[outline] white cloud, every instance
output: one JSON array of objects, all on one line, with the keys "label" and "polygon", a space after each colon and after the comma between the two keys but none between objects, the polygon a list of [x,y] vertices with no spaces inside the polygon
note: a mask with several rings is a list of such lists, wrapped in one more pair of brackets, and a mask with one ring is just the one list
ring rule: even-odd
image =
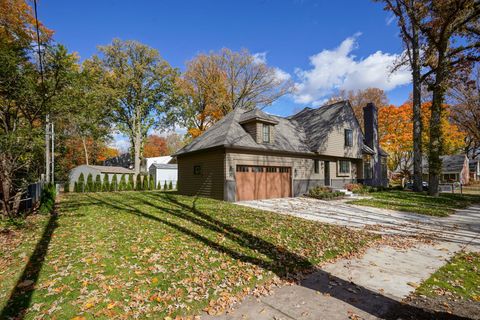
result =
[{"label": "white cloud", "polygon": [[258,52],[260,53],[256,53],[252,54],[253,58],[253,62],[257,64],[266,64],[267,62],[267,57],[266,59],[267,53],[268,52]]},{"label": "white cloud", "polygon": [[288,73],[279,68],[274,68],[275,74],[275,78],[280,81],[286,81],[290,79],[291,77],[292,76]]},{"label": "white cloud", "polygon": [[324,50],[310,57],[311,69],[305,70],[297,69],[295,72],[299,80],[295,85],[296,91],[294,95],[295,102],[300,103],[309,103],[318,104],[328,96],[340,89],[350,90],[365,89],[370,87],[374,87],[389,91],[401,85],[407,84],[411,82],[411,75],[408,69],[401,69],[392,74],[391,70],[394,63],[399,57],[399,54],[382,53],[382,51],[378,51],[360,60],[351,52],[358,47],[357,38],[360,34],[356,34],[346,39],[336,48],[332,50]]},{"label": "white cloud", "polygon": [[[282,82],[291,79],[291,75],[287,72],[277,67],[274,67],[274,78]],[[258,52],[260,53],[256,53],[252,54],[253,58],[253,62],[256,64],[267,64],[267,52]]]}]

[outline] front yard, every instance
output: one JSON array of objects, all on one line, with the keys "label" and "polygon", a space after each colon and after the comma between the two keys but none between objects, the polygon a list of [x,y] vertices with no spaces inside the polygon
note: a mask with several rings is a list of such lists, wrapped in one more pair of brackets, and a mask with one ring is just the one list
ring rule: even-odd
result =
[{"label": "front yard", "polygon": [[[459,252],[446,264],[433,274],[417,288],[415,292],[408,297],[405,302],[415,307],[430,310],[434,310],[448,315],[452,315],[452,320],[455,316],[476,319],[480,319],[480,253],[468,252]],[[398,308],[395,312],[395,318],[410,319],[416,319],[418,316],[407,308]]]},{"label": "front yard", "polygon": [[373,236],[362,232],[355,232],[342,227],[330,226],[289,216],[261,211],[209,199],[180,196],[172,193],[154,191],[90,194],[72,194],[65,196],[58,207],[58,216],[31,216],[23,228],[4,228],[0,235],[0,306],[3,310],[0,318],[17,315],[26,309],[26,319],[55,318],[67,319],[120,318],[147,317],[160,318],[199,314],[204,310],[210,313],[222,312],[227,306],[249,292],[260,293],[271,283],[289,278],[297,272],[310,269],[328,259],[357,252],[373,240]]},{"label": "front yard", "polygon": [[425,193],[419,193],[407,191],[392,190],[390,191],[374,192],[367,194],[372,198],[354,200],[348,203],[359,205],[369,206],[387,209],[416,213],[434,216],[444,217],[454,212],[455,209],[462,209],[476,203],[480,203],[480,196],[476,195],[458,194],[442,193],[437,197],[433,197],[429,196]]}]

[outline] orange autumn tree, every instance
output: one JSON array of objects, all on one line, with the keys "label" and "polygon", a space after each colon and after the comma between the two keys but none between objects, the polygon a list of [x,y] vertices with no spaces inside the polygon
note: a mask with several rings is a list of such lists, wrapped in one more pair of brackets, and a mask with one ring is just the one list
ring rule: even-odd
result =
[{"label": "orange autumn tree", "polygon": [[412,163],[413,139],[412,105],[410,104],[404,104],[398,107],[392,105],[379,108],[379,134],[381,147],[389,154],[388,161],[388,168],[392,171],[398,170],[406,173]]},{"label": "orange autumn tree", "polygon": [[154,157],[164,156],[168,155],[168,153],[167,140],[163,137],[161,137],[157,135],[151,135],[149,136],[148,136],[147,140],[144,146],[144,150],[143,154],[145,158]]},{"label": "orange autumn tree", "polygon": [[[465,140],[466,134],[455,124],[450,120],[452,111],[449,105],[444,104],[442,107],[441,122],[442,142],[442,146],[443,154],[456,154],[464,151],[465,146]],[[431,113],[431,101],[426,103],[422,104],[422,113],[423,117],[422,120],[424,129],[422,134],[422,138],[424,146],[424,150],[428,150],[429,141],[430,133],[429,128],[429,124]]]},{"label": "orange autumn tree", "polygon": [[[413,158],[413,121],[412,123],[413,112],[412,103],[406,103],[398,107],[392,105],[379,108],[379,127],[380,143],[382,148],[389,153],[388,166],[391,171],[398,171],[405,176],[409,176]],[[443,146],[444,154],[454,154],[462,151],[465,143],[465,135],[454,123],[450,122],[450,109],[448,105],[444,105],[442,115],[441,126],[443,134]],[[430,102],[422,104],[422,112],[423,116],[422,120],[424,128],[422,142],[424,150],[428,150],[429,140]]]},{"label": "orange autumn tree", "polygon": [[86,156],[88,156],[88,164],[102,164],[106,159],[118,156],[119,154],[118,149],[107,146],[103,141],[96,141],[91,138],[87,138],[85,145],[88,152],[85,154],[83,143],[80,137],[69,137],[64,140],[63,147],[60,151],[62,156],[57,158],[62,168],[67,172],[76,166],[86,164],[87,162]]}]

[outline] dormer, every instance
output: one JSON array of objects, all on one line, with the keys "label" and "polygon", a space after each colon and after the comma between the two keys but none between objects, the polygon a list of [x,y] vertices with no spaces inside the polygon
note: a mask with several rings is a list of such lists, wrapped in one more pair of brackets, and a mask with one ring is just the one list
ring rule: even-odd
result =
[{"label": "dormer", "polygon": [[273,144],[274,140],[274,135],[275,127],[279,122],[273,117],[267,114],[257,108],[250,110],[243,113],[240,118],[239,123],[243,127],[246,132],[250,134],[255,141],[259,144]]}]

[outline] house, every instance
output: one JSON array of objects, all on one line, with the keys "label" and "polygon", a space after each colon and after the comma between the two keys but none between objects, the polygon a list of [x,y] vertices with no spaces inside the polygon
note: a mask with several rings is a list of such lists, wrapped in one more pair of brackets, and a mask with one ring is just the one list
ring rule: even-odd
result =
[{"label": "house", "polygon": [[180,194],[205,196],[228,201],[233,201],[298,196],[306,193],[311,188],[318,185],[343,188],[346,183],[361,182],[370,185],[387,185],[386,170],[386,153],[379,148],[377,107],[369,103],[364,109],[365,135],[362,130],[351,106],[347,100],[315,109],[307,108],[289,117],[281,117],[267,114],[259,109],[247,110],[238,108],[231,112],[201,135],[176,153],[178,168],[178,189]]},{"label": "house", "polygon": [[[118,156],[105,160],[104,163],[105,166],[118,166],[130,169],[134,169],[134,163],[132,160],[130,153],[125,153]],[[174,157],[169,156],[160,156],[162,157],[157,157],[143,158],[140,164],[140,171],[145,172],[149,171],[150,166],[154,163],[165,164],[172,164],[176,162]]]},{"label": "house", "polygon": [[[445,155],[440,157],[442,164],[442,172],[440,178],[440,182],[444,183],[459,182],[465,185],[469,183],[470,175],[470,170],[469,161],[468,157],[464,154],[460,154],[456,155]],[[428,182],[428,161],[424,158],[422,171],[423,171],[424,180]]]},{"label": "house", "polygon": [[468,184],[470,176],[469,167],[469,160],[467,156],[463,154],[459,155],[447,155],[441,157],[442,163],[442,169],[441,182],[459,182],[463,184]]},{"label": "house", "polygon": [[155,163],[158,164],[174,164],[176,163],[176,159],[171,156],[159,156],[161,157],[156,157],[144,158],[145,166],[148,170],[150,169],[151,165]]},{"label": "house", "polygon": [[132,162],[130,153],[124,153],[114,157],[105,160],[103,163],[104,166],[112,166],[123,167],[129,169],[133,169],[133,162]]},{"label": "house", "polygon": [[79,177],[83,173],[85,181],[86,182],[88,175],[91,174],[94,181],[99,174],[102,182],[105,175],[108,175],[109,181],[112,181],[113,175],[117,174],[118,182],[123,174],[133,174],[134,171],[123,167],[113,166],[86,165],[81,165],[72,169],[69,174],[70,190],[73,190],[75,182],[78,182]]},{"label": "house", "polygon": [[175,189],[177,184],[177,180],[178,172],[177,164],[163,163],[152,163],[149,168],[149,175],[153,177],[155,182],[155,186],[161,185],[163,187],[165,183],[170,184],[170,181]]},{"label": "house", "polygon": [[480,161],[476,159],[469,159],[469,166],[470,178],[470,182],[477,181],[479,181],[480,179]]}]

